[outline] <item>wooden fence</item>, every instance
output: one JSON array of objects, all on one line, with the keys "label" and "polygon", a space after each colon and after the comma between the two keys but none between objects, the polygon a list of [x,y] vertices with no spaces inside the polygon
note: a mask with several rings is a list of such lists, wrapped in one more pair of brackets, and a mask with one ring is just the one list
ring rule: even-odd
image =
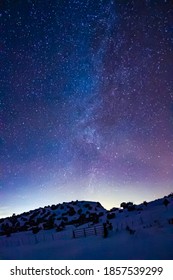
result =
[{"label": "wooden fence", "polygon": [[103,225],[99,225],[97,226],[84,228],[73,230],[73,238],[77,238],[90,236],[94,235],[103,236],[104,232],[104,228]]},{"label": "wooden fence", "polygon": [[0,236],[0,248],[7,247],[5,248],[12,247],[18,247],[22,246],[29,245],[29,246],[50,241],[59,241],[62,239],[68,239],[72,238],[72,233],[69,229],[69,231],[65,231],[65,230],[61,232],[54,232],[50,233],[45,231],[41,231],[37,234],[32,234],[32,232],[25,232],[23,235],[13,234],[9,237],[4,236]]},{"label": "wooden fence", "polygon": [[76,229],[72,231],[70,230],[64,230],[60,232],[54,232],[50,233],[45,231],[41,231],[37,234],[33,234],[30,232],[24,232],[26,233],[21,235],[15,234],[13,236],[13,234],[9,237],[4,236],[0,236],[0,248],[18,247],[27,245],[31,246],[39,243],[43,243],[49,241],[59,241],[62,239],[69,239],[73,237],[74,238],[83,237],[91,235],[98,235],[103,236],[103,225],[99,225],[97,226],[79,229]]}]

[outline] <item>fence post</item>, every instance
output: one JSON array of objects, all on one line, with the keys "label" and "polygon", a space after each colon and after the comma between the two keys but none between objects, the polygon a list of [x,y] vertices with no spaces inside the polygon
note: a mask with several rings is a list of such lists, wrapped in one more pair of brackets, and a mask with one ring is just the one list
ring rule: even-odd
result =
[{"label": "fence post", "polygon": [[73,229],[73,238],[75,238],[75,233]]},{"label": "fence post", "polygon": [[86,233],[84,228],[84,235],[86,238]]}]

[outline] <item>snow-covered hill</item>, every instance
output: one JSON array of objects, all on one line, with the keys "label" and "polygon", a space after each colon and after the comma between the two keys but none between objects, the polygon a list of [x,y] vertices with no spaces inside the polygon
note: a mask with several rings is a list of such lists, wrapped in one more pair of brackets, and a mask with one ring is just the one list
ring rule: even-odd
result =
[{"label": "snow-covered hill", "polygon": [[66,202],[56,205],[48,206],[27,212],[23,213],[20,215],[14,215],[0,220],[0,235],[4,235],[9,236],[14,233],[19,232],[32,230],[34,234],[40,231],[38,230],[44,230],[55,229],[58,231],[62,230],[65,226],[69,225],[73,225],[78,226],[84,224],[88,222],[95,223],[99,223],[99,217],[103,216],[107,212],[102,206],[99,202],[77,201],[73,201],[68,203]]},{"label": "snow-covered hill", "polygon": [[[108,211],[102,207],[100,203],[96,202],[77,201],[68,203],[59,204],[37,209],[20,215],[6,218],[0,220],[0,231],[2,236],[0,238],[0,259],[173,259],[173,193],[163,198],[147,203],[145,202],[139,205],[134,205],[131,203],[121,203],[124,208],[114,208]],[[96,235],[89,236],[81,233],[80,238],[75,238],[74,232],[78,230],[83,230],[86,234],[89,228],[91,232],[96,232]],[[102,235],[97,234],[97,228],[102,227],[107,229],[108,234],[106,239],[105,229]]]}]

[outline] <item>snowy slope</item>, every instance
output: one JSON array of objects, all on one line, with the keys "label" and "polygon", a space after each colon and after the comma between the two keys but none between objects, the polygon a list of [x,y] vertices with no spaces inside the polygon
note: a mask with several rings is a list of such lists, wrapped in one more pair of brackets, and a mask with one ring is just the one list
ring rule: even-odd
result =
[{"label": "snowy slope", "polygon": [[[46,214],[44,213],[49,213],[48,217],[54,213],[56,214],[53,228],[49,230],[40,230],[37,234],[33,234],[31,230],[13,233],[10,237],[4,235],[0,237],[0,259],[173,259],[173,224],[170,223],[173,222],[173,196],[172,194],[164,198],[156,200],[152,202],[141,204],[136,206],[131,209],[113,209],[109,211],[105,210],[99,203],[93,202],[78,202],[65,203],[52,210],[51,207],[46,207],[46,212],[41,209],[33,211],[28,214],[25,213],[17,217],[21,227],[24,222],[22,218],[26,218],[30,220],[33,214],[37,215],[33,218],[34,221]],[[113,229],[108,231],[107,239],[99,235],[77,238],[73,238],[73,231],[80,228],[96,227],[102,224],[107,221],[112,223]],[[65,220],[65,226],[61,231],[57,231],[57,220],[63,217],[67,217],[68,221]],[[4,223],[13,223],[9,218],[1,220],[1,228]],[[70,207],[74,208],[75,212],[72,216],[73,211],[68,212]],[[85,213],[85,219],[78,218]],[[38,225],[43,228],[44,221]],[[99,217],[92,222],[93,217]]]},{"label": "snowy slope", "polygon": [[14,233],[24,231],[33,230],[31,231],[38,230],[46,230],[55,228],[56,230],[60,230],[66,226],[71,224],[80,225],[84,224],[87,222],[97,222],[100,216],[105,214],[106,210],[103,208],[99,202],[77,201],[72,201],[72,202],[54,205],[41,208],[27,212],[23,213],[20,215],[13,215],[12,217],[8,217],[0,220],[0,235],[5,235],[9,236]]}]

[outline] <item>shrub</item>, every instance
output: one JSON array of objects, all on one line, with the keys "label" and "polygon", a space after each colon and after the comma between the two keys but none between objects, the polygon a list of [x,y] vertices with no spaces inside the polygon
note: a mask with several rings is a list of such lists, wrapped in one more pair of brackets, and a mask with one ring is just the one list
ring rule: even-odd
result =
[{"label": "shrub", "polygon": [[69,216],[72,216],[76,214],[76,212],[73,207],[70,207],[69,211],[68,212]]},{"label": "shrub", "polygon": [[[89,217],[89,221],[94,223],[95,224],[99,222],[99,216],[95,213],[90,213]],[[85,217],[87,223],[87,219],[85,215]]]},{"label": "shrub", "polygon": [[126,202],[122,202],[120,205],[120,207],[122,207],[124,209],[128,208],[127,207],[127,203]]},{"label": "shrub", "polygon": [[80,209],[76,212],[80,215],[82,213],[82,209]]},{"label": "shrub", "polygon": [[108,213],[107,215],[107,219],[112,219],[116,217],[115,214],[116,213]]},{"label": "shrub", "polygon": [[120,209],[116,207],[114,207],[110,209],[110,213],[112,211],[118,211]]},{"label": "shrub", "polygon": [[147,206],[148,204],[145,200],[143,203],[144,206]]},{"label": "shrub", "polygon": [[66,217],[62,217],[62,219],[64,222],[68,222],[68,218]]},{"label": "shrub", "polygon": [[88,203],[84,204],[85,209],[86,208],[89,208],[90,204]]},{"label": "shrub", "polygon": [[32,233],[35,234],[37,234],[40,230],[40,228],[38,227],[33,227],[32,229]]},{"label": "shrub", "polygon": [[166,207],[167,207],[169,203],[170,203],[168,199],[164,199],[163,203],[165,206]]},{"label": "shrub", "polygon": [[58,205],[54,205],[54,204],[50,207],[52,211],[53,210],[56,210],[58,207]]},{"label": "shrub", "polygon": [[84,207],[90,209],[88,210],[92,210],[92,206],[88,203],[84,204]]},{"label": "shrub", "polygon": [[54,222],[55,218],[52,216],[50,216],[48,220],[43,224],[44,229],[49,230],[49,229],[53,229],[54,227]]},{"label": "shrub", "polygon": [[101,202],[97,202],[96,206],[98,207],[102,207],[100,203]]}]

